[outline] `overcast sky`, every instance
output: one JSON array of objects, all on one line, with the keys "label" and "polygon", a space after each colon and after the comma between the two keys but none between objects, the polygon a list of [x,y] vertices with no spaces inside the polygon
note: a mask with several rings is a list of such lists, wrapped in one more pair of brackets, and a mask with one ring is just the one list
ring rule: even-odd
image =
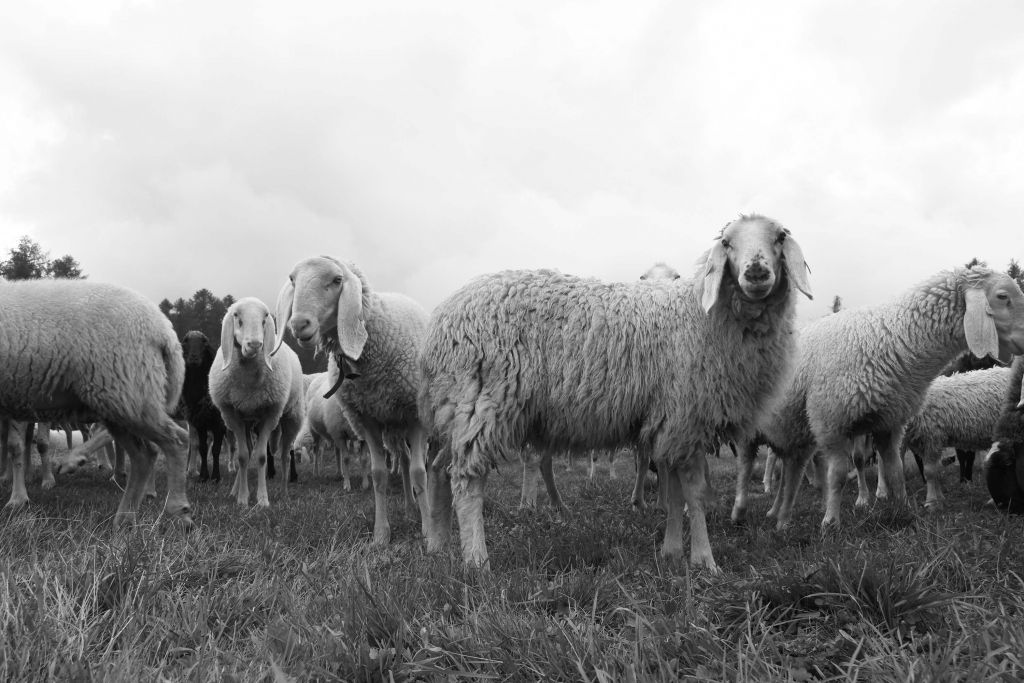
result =
[{"label": "overcast sky", "polygon": [[816,299],[801,306],[803,318],[825,313],[835,293],[850,306],[881,302],[930,274],[977,256],[1000,268],[1024,251],[1024,50],[1024,2],[972,2],[573,2],[308,2],[68,1],[0,4],[0,254],[28,233],[54,255],[74,254],[92,279],[129,285],[154,299],[185,297],[204,286],[218,295],[257,296],[271,303],[295,261],[323,253],[359,263],[376,289],[407,292],[430,309],[472,276],[504,268],[547,267],[610,279],[634,279],[658,259],[688,273],[723,225],[741,212],[762,212],[788,226],[806,254]]}]

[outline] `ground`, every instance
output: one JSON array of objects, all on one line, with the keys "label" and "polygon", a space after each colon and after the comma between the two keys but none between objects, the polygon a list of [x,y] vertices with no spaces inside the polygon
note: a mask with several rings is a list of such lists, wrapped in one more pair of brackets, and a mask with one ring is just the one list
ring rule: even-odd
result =
[{"label": "ground", "polygon": [[7,681],[172,680],[216,681],[381,680],[712,680],[1015,681],[1024,679],[1024,520],[988,509],[983,481],[960,486],[955,465],[943,470],[949,505],[940,515],[923,512],[924,490],[916,474],[907,479],[914,505],[908,513],[880,504],[864,512],[853,512],[854,485],[844,491],[845,528],[821,537],[818,495],[810,488],[801,496],[794,530],[779,535],[763,519],[767,497],[753,496],[748,526],[736,528],[729,521],[734,460],[724,454],[711,461],[715,496],[709,512],[709,529],[721,577],[660,561],[657,550],[665,516],[627,508],[633,464],[618,460],[619,479],[586,480],[587,462],[578,457],[571,473],[556,461],[556,477],[573,517],[567,523],[547,509],[519,511],[519,468],[511,462],[489,477],[486,517],[492,572],[464,571],[457,547],[438,557],[423,554],[418,520],[407,515],[396,486],[391,497],[392,543],[383,549],[371,547],[373,504],[369,492],[343,492],[333,471],[317,480],[306,462],[286,501],[272,480],[270,510],[240,509],[228,498],[229,481],[188,485],[198,528],[188,534],[158,514],[163,502],[146,502],[137,527],[117,534],[110,525],[121,492],[101,472],[63,476],[50,492],[30,482],[28,508],[0,513],[0,679]]}]

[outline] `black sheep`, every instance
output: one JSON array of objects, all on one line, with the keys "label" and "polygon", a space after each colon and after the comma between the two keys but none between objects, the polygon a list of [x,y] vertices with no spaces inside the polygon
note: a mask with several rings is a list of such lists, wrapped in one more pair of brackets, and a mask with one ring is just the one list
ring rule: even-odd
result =
[{"label": "black sheep", "polygon": [[1022,379],[1024,379],[1024,357],[1017,357],[1013,364],[1013,370],[1005,396],[1002,413],[993,432],[993,445],[985,461],[986,478],[989,491],[993,500],[999,508],[1018,513],[1024,512],[1024,409],[1018,407],[1021,401]]}]

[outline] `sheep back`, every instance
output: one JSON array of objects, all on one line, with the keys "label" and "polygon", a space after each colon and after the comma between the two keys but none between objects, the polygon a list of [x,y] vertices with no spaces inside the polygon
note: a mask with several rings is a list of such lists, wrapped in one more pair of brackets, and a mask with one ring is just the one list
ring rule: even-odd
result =
[{"label": "sheep back", "polygon": [[[451,473],[481,477],[498,457],[507,458],[528,442],[551,449],[611,448],[627,444],[654,445],[654,457],[671,461],[710,451],[719,438],[743,439],[788,372],[794,344],[792,321],[795,304],[788,282],[779,284],[785,295],[764,311],[753,327],[739,323],[729,305],[716,305],[705,315],[693,279],[609,283],[542,270],[501,272],[476,279],[453,294],[434,311],[420,362],[423,375],[420,398],[421,418],[435,433],[450,435]],[[731,301],[733,283],[725,282],[719,300]]]},{"label": "sheep back", "polygon": [[130,428],[138,424],[158,424],[161,420],[159,413],[170,413],[178,405],[184,377],[184,361],[172,325],[155,304],[133,291],[120,286],[81,280],[34,281],[2,283],[0,292],[0,411],[19,420],[52,420],[109,421]]}]

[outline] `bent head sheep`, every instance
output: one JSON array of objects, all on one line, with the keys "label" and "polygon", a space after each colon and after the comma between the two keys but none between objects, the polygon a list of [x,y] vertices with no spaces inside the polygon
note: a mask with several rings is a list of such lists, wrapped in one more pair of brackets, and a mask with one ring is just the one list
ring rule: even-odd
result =
[{"label": "bent head sheep", "polygon": [[790,371],[796,289],[810,295],[806,265],[799,245],[780,224],[754,214],[729,223],[702,260],[694,280],[651,280],[611,283],[548,271],[507,271],[478,278],[454,293],[435,310],[421,355],[420,415],[439,445],[439,464],[448,464],[466,563],[485,565],[487,557],[482,518],[484,480],[491,466],[529,444],[542,449],[591,449],[636,445],[665,466],[669,514],[662,554],[673,557],[682,553],[683,502],[689,504],[692,562],[716,569],[707,535],[703,498],[707,489],[705,456],[721,438],[744,440]]},{"label": "bent head sheep", "polygon": [[0,414],[20,420],[102,421],[129,453],[133,468],[115,518],[116,526],[134,518],[159,447],[167,457],[168,493],[165,511],[191,524],[190,508],[185,491],[185,455],[188,434],[173,422],[169,414],[178,404],[184,373],[184,363],[172,324],[153,303],[127,288],[89,281],[57,280],[2,283],[0,292]]}]

